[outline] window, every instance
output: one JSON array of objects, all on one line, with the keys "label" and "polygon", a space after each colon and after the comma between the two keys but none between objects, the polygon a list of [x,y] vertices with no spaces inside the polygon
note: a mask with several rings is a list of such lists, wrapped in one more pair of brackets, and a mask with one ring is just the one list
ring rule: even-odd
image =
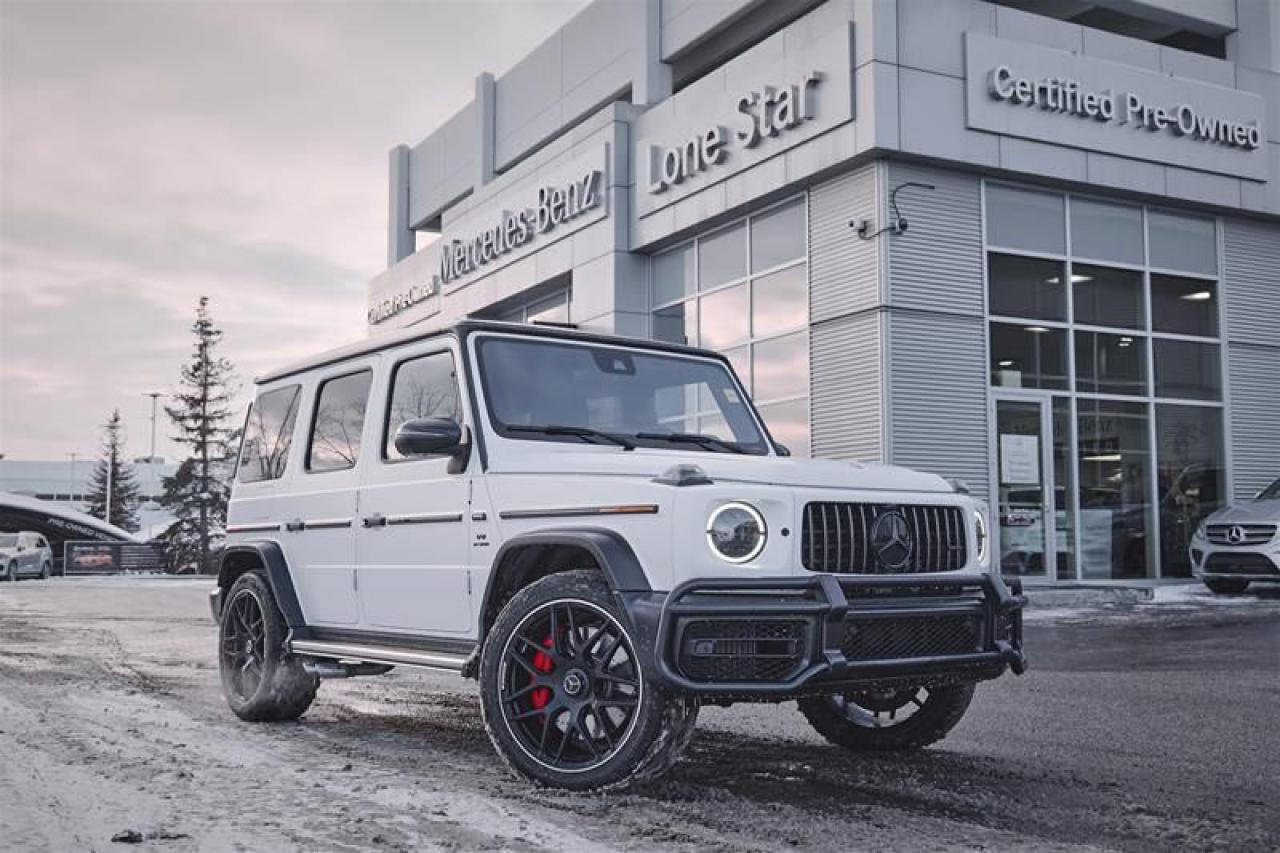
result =
[{"label": "window", "polygon": [[[484,336],[478,344],[478,359],[493,428],[505,438],[599,444],[618,443],[618,438],[647,446],[721,452],[768,453],[750,409],[724,365],[712,359],[561,341]],[[699,433],[736,444],[731,448],[684,439],[672,442],[663,436],[672,433]],[[609,435],[581,435],[558,428],[595,430]]]},{"label": "window", "polygon": [[[772,429],[798,455],[808,454],[808,280],[805,200],[799,197],[655,256],[651,264],[652,336],[658,339],[704,347],[726,354]],[[786,419],[774,424],[773,417]]]},{"label": "window", "polygon": [[989,310],[992,315],[1062,321],[1066,320],[1065,264],[1059,261],[1047,260],[993,253],[988,256],[988,294]]},{"label": "window", "polygon": [[564,288],[549,295],[530,300],[516,307],[507,310],[497,316],[498,320],[517,323],[529,323],[566,324],[570,322],[571,297],[569,288]]},{"label": "window", "polygon": [[1022,325],[992,322],[990,328],[991,383],[997,386],[1016,388],[1067,389],[1069,381],[1067,366],[1067,336],[1064,329],[1032,325]]},{"label": "window", "polygon": [[[992,184],[984,185],[990,386],[998,409],[1036,399],[1026,391],[1044,391],[1054,429],[1053,499],[1058,578],[1185,577],[1187,533],[1225,491],[1225,448],[1217,222],[1213,218],[1040,190]],[[1017,539],[1019,518],[1011,515],[1002,522],[1001,537]]]},{"label": "window", "polygon": [[1218,330],[1217,283],[1212,280],[1179,277],[1152,273],[1151,278],[1152,326],[1156,331],[1199,336],[1217,336]]},{"label": "window", "polygon": [[240,483],[250,483],[280,478],[285,471],[299,404],[300,385],[291,385],[261,393],[252,405],[247,420],[238,467],[238,478]]},{"label": "window", "polygon": [[1142,340],[1133,336],[1082,331],[1075,332],[1076,369],[1076,387],[1079,392],[1132,395],[1146,395],[1146,352]]},{"label": "window", "polygon": [[1145,327],[1143,274],[1139,271],[1077,264],[1072,267],[1071,277],[1075,324],[1113,326],[1137,329]]},{"label": "window", "polygon": [[444,418],[460,423],[462,419],[453,356],[451,352],[443,351],[404,361],[397,365],[392,374],[388,414],[384,438],[383,459],[396,460],[405,458],[394,446],[395,433],[408,420],[431,418]]},{"label": "window", "polygon": [[989,246],[1061,254],[1065,251],[1065,210],[1063,197],[1059,194],[1017,189],[1001,185],[987,185],[987,242]]},{"label": "window", "polygon": [[1153,343],[1154,348],[1153,355],[1156,367],[1156,396],[1213,400],[1221,400],[1221,369],[1218,345],[1171,339],[1156,338]]},{"label": "window", "polygon": [[314,472],[324,472],[353,468],[358,460],[368,395],[373,372],[366,370],[360,372],[328,380],[320,385],[307,456],[307,470]]}]

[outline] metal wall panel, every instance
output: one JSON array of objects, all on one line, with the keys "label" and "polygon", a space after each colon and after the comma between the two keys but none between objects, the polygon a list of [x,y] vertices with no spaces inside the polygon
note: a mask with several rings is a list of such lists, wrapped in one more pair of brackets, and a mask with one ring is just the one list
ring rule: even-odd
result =
[{"label": "metal wall panel", "polygon": [[884,457],[882,442],[883,432],[881,334],[882,312],[873,310],[814,325],[811,331],[811,448],[813,457],[851,460],[882,461]]},{"label": "metal wall panel", "polygon": [[850,223],[868,218],[877,229],[877,168],[873,163],[813,188],[810,194],[810,321],[816,323],[876,307],[881,303],[879,284],[879,240],[862,240]]},{"label": "metal wall panel", "polygon": [[984,324],[983,318],[896,310],[888,314],[889,347],[886,376],[889,398],[889,462],[966,481],[975,495],[987,500],[989,485],[988,426]]},{"label": "metal wall panel", "polygon": [[1249,498],[1280,475],[1280,348],[1233,343],[1227,349],[1231,402],[1228,422],[1231,444],[1231,461],[1234,477],[1234,495],[1236,499]]},{"label": "metal wall panel", "polygon": [[1275,347],[1280,346],[1280,226],[1267,223],[1229,219],[1224,222],[1222,267],[1227,315],[1227,336],[1233,341]]},{"label": "metal wall panel", "polygon": [[874,163],[814,187],[809,194],[809,237],[811,346],[811,446],[814,457],[881,461],[883,457],[882,364],[882,330],[878,241],[860,240],[850,222],[865,219],[876,220],[878,167]]},{"label": "metal wall panel", "polygon": [[899,213],[910,223],[907,231],[899,235],[883,235],[879,240],[887,242],[888,252],[890,303],[894,306],[981,316],[984,312],[981,193],[978,177],[970,175],[890,162],[886,194],[908,182],[916,182],[935,186],[933,190],[917,187],[903,188],[898,194]]}]

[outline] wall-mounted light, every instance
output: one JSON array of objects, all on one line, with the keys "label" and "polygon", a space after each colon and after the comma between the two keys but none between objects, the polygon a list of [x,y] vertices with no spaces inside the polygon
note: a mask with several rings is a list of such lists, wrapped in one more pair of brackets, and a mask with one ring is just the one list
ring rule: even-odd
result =
[{"label": "wall-mounted light", "polygon": [[880,234],[890,231],[899,235],[905,233],[910,225],[907,218],[901,214],[897,200],[898,193],[909,187],[917,187],[931,191],[936,189],[935,185],[914,181],[907,181],[894,188],[890,194],[890,221],[888,225],[871,233],[872,223],[870,219],[853,220],[849,222],[849,226],[855,229],[860,238],[866,240],[876,239]]}]

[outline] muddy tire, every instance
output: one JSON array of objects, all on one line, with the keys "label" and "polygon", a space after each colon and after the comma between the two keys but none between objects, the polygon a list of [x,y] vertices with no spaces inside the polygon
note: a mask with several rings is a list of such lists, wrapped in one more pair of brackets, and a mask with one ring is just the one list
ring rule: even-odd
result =
[{"label": "muddy tire", "polygon": [[544,786],[576,790],[618,788],[659,777],[675,763],[691,737],[697,714],[696,702],[661,692],[651,659],[637,641],[602,575],[596,571],[574,571],[550,575],[519,591],[503,609],[486,638],[480,665],[481,703],[486,729],[498,753],[515,772]]},{"label": "muddy tire", "polygon": [[871,694],[837,695],[805,698],[799,701],[799,708],[811,725],[830,742],[853,751],[898,751],[918,749],[943,739],[962,717],[971,702],[975,685],[971,683],[934,688],[915,688]]},{"label": "muddy tire", "polygon": [[319,683],[317,678],[305,672],[300,661],[285,651],[286,626],[263,573],[251,571],[240,576],[228,592],[221,612],[219,638],[219,660],[223,692],[232,711],[243,720],[257,722],[292,720],[301,716],[313,703]]},{"label": "muddy tire", "polygon": [[1208,589],[1215,594],[1220,595],[1231,595],[1244,593],[1249,585],[1249,581],[1245,580],[1226,578],[1206,578],[1203,582]]}]

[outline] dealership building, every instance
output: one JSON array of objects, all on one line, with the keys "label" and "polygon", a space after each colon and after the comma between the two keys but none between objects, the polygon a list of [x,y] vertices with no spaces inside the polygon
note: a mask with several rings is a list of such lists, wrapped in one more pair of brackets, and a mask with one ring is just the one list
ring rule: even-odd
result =
[{"label": "dealership building", "polygon": [[994,507],[1004,570],[1033,579],[1078,582],[1188,577],[1187,539],[1206,512],[1280,478],[1280,4],[1271,0],[596,0],[502,76],[479,75],[471,102],[428,137],[390,152],[389,268],[369,284],[369,334],[417,326],[429,330],[465,317],[571,323],[581,328],[695,344],[727,354],[775,435],[798,455],[891,462],[959,478]]}]

